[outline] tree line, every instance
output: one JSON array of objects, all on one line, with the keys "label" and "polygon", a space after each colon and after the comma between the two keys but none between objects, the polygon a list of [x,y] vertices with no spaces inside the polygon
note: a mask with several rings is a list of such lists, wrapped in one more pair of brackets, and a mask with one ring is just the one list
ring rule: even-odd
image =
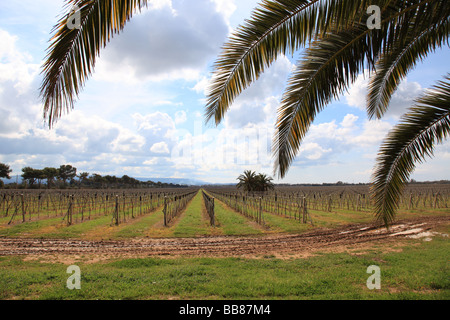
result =
[{"label": "tree line", "polygon": [[[0,179],[0,187],[5,188],[29,188],[33,189],[50,188],[169,188],[186,187],[183,185],[149,181],[141,181],[126,175],[119,177],[112,175],[102,175],[95,173],[91,175],[87,172],[83,172],[77,173],[77,169],[70,164],[62,165],[58,168],[50,167],[46,167],[42,169],[38,169],[27,166],[23,168],[21,176],[22,180],[20,183],[15,183],[5,184]],[[11,174],[12,170],[9,165],[0,162],[0,178],[11,179]]]}]

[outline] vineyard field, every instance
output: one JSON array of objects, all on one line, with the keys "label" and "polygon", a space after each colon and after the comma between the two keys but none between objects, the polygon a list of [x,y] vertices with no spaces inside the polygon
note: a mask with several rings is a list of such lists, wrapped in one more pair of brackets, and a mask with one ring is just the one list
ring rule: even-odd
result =
[{"label": "vineyard field", "polygon": [[[8,190],[0,194],[0,298],[7,299],[38,297],[42,299],[230,299],[384,299],[440,299],[448,297],[448,264],[449,204],[449,188],[444,185],[428,185],[406,190],[401,200],[396,223],[389,229],[375,225],[367,187],[280,187],[265,193],[243,193],[232,187],[209,187],[188,189],[116,190]],[[382,290],[370,290],[365,286],[367,266],[379,265],[385,273]],[[82,271],[82,289],[74,291],[64,287],[68,276],[66,270],[69,264],[79,266]],[[405,262],[409,269],[405,274]]]},{"label": "vineyard field", "polygon": [[[366,223],[374,221],[368,186],[336,186],[312,187],[278,187],[273,191],[261,193],[244,193],[233,187],[214,187],[182,189],[159,189],[147,191],[141,189],[107,190],[5,190],[0,192],[0,237],[32,237],[104,239],[143,237],[192,237],[214,235],[249,235],[275,233],[301,233],[319,227],[330,227],[353,223]],[[450,212],[450,185],[431,185],[409,186],[403,194],[399,206],[398,218],[417,217],[429,215],[444,215]]]}]

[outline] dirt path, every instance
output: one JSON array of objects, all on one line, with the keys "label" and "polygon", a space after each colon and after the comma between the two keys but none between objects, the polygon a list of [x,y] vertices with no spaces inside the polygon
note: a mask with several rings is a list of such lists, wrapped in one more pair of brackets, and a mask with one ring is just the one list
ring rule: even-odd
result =
[{"label": "dirt path", "polygon": [[384,228],[377,228],[368,224],[355,224],[333,229],[319,229],[303,234],[277,234],[265,236],[245,237],[219,236],[192,238],[184,238],[136,239],[124,241],[98,241],[55,239],[30,239],[0,238],[0,255],[29,255],[42,257],[46,255],[56,256],[65,255],[86,255],[115,257],[116,256],[136,257],[149,256],[207,256],[221,257],[234,256],[260,256],[264,255],[285,256],[298,256],[307,255],[322,250],[330,250],[338,248],[349,247],[355,248],[362,244],[370,245],[382,243],[387,243],[408,237],[417,237],[430,235],[436,227],[450,223],[450,216],[429,217],[400,221],[393,225],[389,231]]}]

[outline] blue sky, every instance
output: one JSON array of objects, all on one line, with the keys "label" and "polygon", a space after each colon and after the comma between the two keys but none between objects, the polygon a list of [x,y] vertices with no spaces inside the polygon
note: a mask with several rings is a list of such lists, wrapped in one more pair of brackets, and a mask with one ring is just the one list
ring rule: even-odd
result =
[{"label": "blue sky", "polygon": [[[13,170],[12,175],[20,174],[24,166],[39,168],[71,164],[81,172],[142,177],[190,178],[216,183],[233,183],[246,168],[272,175],[270,147],[277,107],[288,77],[294,65],[292,59],[283,56],[255,83],[236,100],[220,126],[204,125],[205,91],[211,75],[211,67],[229,33],[248,17],[258,1],[250,0],[158,0],[127,24],[123,33],[115,37],[102,52],[93,75],[87,82],[72,112],[64,116],[50,131],[42,120],[42,106],[39,99],[40,74],[42,62],[45,57],[51,30],[62,11],[64,0],[25,1],[0,1],[0,162],[9,164]],[[364,109],[366,79],[360,77],[345,95],[331,104],[318,116],[304,142],[301,150],[285,179],[274,181],[288,183],[369,182],[378,149],[383,138],[414,99],[450,70],[449,48],[445,48],[431,55],[414,69],[400,86],[392,101],[389,113],[381,120],[369,122]],[[436,148],[434,158],[418,166],[412,178],[419,180],[449,179],[450,145],[448,141]]]}]

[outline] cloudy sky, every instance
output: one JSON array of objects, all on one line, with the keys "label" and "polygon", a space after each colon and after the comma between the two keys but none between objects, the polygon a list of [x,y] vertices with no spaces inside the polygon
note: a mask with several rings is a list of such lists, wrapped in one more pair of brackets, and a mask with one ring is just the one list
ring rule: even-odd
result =
[{"label": "cloudy sky", "polygon": [[[40,168],[71,164],[81,172],[139,177],[189,178],[216,183],[233,183],[246,168],[272,175],[270,147],[278,103],[295,61],[289,57],[281,58],[255,83],[236,100],[220,126],[206,125],[204,119],[205,93],[212,71],[211,67],[228,35],[248,17],[258,0],[157,0],[128,23],[123,33],[113,39],[102,53],[93,75],[88,81],[77,102],[74,111],[65,116],[50,131],[43,121],[39,90],[42,79],[41,70],[52,28],[62,13],[64,0],[0,1],[0,162],[9,164],[16,176],[24,166]],[[352,182],[369,182],[378,149],[383,138],[414,99],[450,70],[450,49],[438,51],[418,66],[399,87],[393,99],[389,113],[382,120],[369,121],[364,110],[366,79],[360,77],[347,93],[331,104],[318,116],[286,178],[275,182],[295,183]],[[412,177],[418,180],[450,179],[450,142],[437,147],[433,158],[418,167]]]}]

